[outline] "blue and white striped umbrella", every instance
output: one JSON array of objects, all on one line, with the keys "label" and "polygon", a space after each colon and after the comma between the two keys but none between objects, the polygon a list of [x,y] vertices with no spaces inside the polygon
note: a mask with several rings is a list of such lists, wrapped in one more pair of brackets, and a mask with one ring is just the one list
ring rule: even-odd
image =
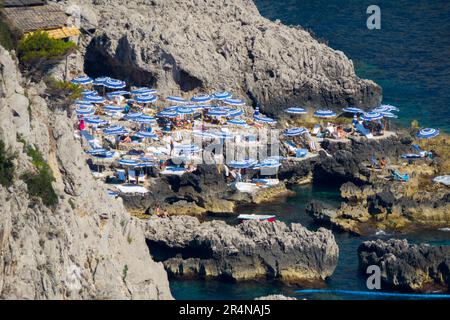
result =
[{"label": "blue and white striped umbrella", "polygon": [[237,110],[233,110],[229,111],[228,116],[228,117],[233,118],[241,116],[244,114],[244,111],[240,109],[235,109]]},{"label": "blue and white striped umbrella", "polygon": [[228,166],[232,168],[241,169],[249,168],[257,164],[257,161],[252,159],[248,159],[250,160],[235,161],[231,161],[227,163]]},{"label": "blue and white striped umbrella", "polygon": [[93,149],[86,151],[86,153],[93,156],[106,155],[106,153],[109,151],[103,148],[96,148],[94,149]]},{"label": "blue and white striped umbrella", "polygon": [[130,92],[122,90],[118,90],[120,91],[115,91],[108,93],[107,94],[108,98],[113,98],[121,96],[129,95],[130,93]]},{"label": "blue and white striped umbrella", "polygon": [[104,86],[105,83],[107,79],[110,79],[107,77],[100,77],[96,78],[93,82],[94,85],[103,86]]},{"label": "blue and white striped umbrella", "polygon": [[275,124],[277,121],[271,118],[264,116],[254,116],[254,120],[260,122],[271,124]]},{"label": "blue and white striped umbrella", "polygon": [[245,105],[245,101],[244,100],[236,99],[225,99],[224,102],[226,104],[234,106],[243,106]]},{"label": "blue and white striped umbrella", "polygon": [[123,166],[126,166],[133,167],[138,165],[139,163],[137,161],[129,159],[121,159],[118,161],[118,165],[119,164]]},{"label": "blue and white striped umbrella", "polygon": [[141,131],[136,134],[136,135],[141,138],[148,139],[146,138],[157,139],[158,137],[158,135],[156,133],[152,132],[145,131]]},{"label": "blue and white striped umbrella", "polygon": [[247,122],[245,120],[241,119],[231,119],[233,120],[228,120],[227,123],[233,125],[243,126],[247,126]]},{"label": "blue and white striped umbrella", "polygon": [[84,100],[78,99],[80,100],[76,100],[75,103],[76,106],[88,106],[92,107],[92,102]]},{"label": "blue and white striped umbrella", "polygon": [[381,113],[375,112],[367,112],[363,114],[361,118],[364,121],[372,121],[379,120],[383,118],[383,115]]},{"label": "blue and white striped umbrella", "polygon": [[135,169],[145,168],[154,167],[158,166],[158,164],[154,162],[141,162],[134,166]]},{"label": "blue and white striped umbrella", "polygon": [[181,115],[187,115],[194,114],[194,110],[192,108],[188,107],[179,107],[175,109],[176,112]]},{"label": "blue and white striped umbrella", "polygon": [[208,111],[207,115],[215,117],[227,117],[229,113],[229,110],[225,110],[220,108],[216,108]]},{"label": "blue and white striped umbrella", "polygon": [[338,115],[334,112],[330,110],[317,110],[314,114],[315,117],[322,118],[332,118],[337,116]]},{"label": "blue and white striped umbrella", "polygon": [[162,111],[156,115],[157,117],[164,118],[175,118],[179,115],[178,114],[176,111],[168,110],[164,110]]},{"label": "blue and white striped umbrella", "polygon": [[194,110],[194,112],[197,112],[203,109],[205,109],[206,106],[205,105],[201,105],[189,104],[191,105],[186,105],[182,107],[193,109],[191,110]]},{"label": "blue and white striped umbrella", "polygon": [[213,98],[209,95],[197,95],[192,98],[191,101],[195,103],[203,103],[201,104],[207,103],[213,100]]},{"label": "blue and white striped umbrella", "polygon": [[135,102],[140,103],[153,103],[157,101],[158,99],[155,95],[151,95],[152,94],[148,95],[138,95],[134,98]]},{"label": "blue and white striped umbrella", "polygon": [[103,133],[106,135],[120,135],[128,132],[127,131],[123,126],[115,125],[117,126],[112,126],[107,128],[103,130]]},{"label": "blue and white striped umbrella", "polygon": [[141,87],[143,88],[139,88],[132,90],[131,89],[131,94],[136,95],[150,95],[158,93],[156,89],[152,89],[145,87]]},{"label": "blue and white striped umbrella", "polygon": [[232,98],[232,94],[228,92],[224,91],[225,92],[218,92],[214,93],[214,96],[213,94],[215,100],[223,100]]},{"label": "blue and white striped umbrella", "polygon": [[420,129],[417,135],[418,138],[427,139],[437,137],[440,133],[441,132],[437,129],[430,128]]},{"label": "blue and white striped umbrella", "polygon": [[344,108],[343,111],[347,113],[357,114],[360,113],[364,113],[364,111],[362,109],[353,107],[347,107],[349,108]]},{"label": "blue and white striped umbrella", "polygon": [[292,107],[287,109],[284,111],[290,114],[306,114],[307,112],[304,108],[296,107]]},{"label": "blue and white striped umbrella", "polygon": [[71,83],[80,85],[84,85],[93,83],[94,80],[91,78],[87,76],[80,76],[71,80]]},{"label": "blue and white striped umbrella", "polygon": [[85,118],[85,123],[95,125],[101,125],[109,123],[106,120],[102,119],[99,117],[87,117],[89,118]]},{"label": "blue and white striped umbrella", "polygon": [[104,82],[103,84],[106,88],[115,89],[122,89],[126,87],[126,83],[123,81],[116,79],[111,78],[107,78]]},{"label": "blue and white striped umbrella", "polygon": [[301,135],[305,133],[309,132],[306,128],[300,127],[302,128],[293,128],[287,129],[284,133],[285,136],[291,137]]},{"label": "blue and white striped umbrella", "polygon": [[121,106],[115,105],[108,105],[103,107],[103,110],[107,112],[119,112],[124,110],[125,109]]},{"label": "blue and white striped umbrella", "polygon": [[375,112],[390,112],[397,111],[398,113],[399,109],[396,107],[391,105],[382,105],[372,110]]},{"label": "blue and white striped umbrella", "polygon": [[167,101],[179,104],[187,104],[190,102],[186,100],[181,97],[174,96],[170,96],[166,98],[166,102]]},{"label": "blue and white striped umbrella", "polygon": [[88,101],[94,103],[103,103],[107,100],[101,96],[97,95],[87,95],[82,98],[86,101]]},{"label": "blue and white striped umbrella", "polygon": [[95,114],[95,109],[91,107],[78,107],[76,110],[77,115],[81,116],[82,115],[91,115]]},{"label": "blue and white striped umbrella", "polygon": [[135,119],[132,119],[133,122],[140,124],[151,124],[156,123],[157,119],[154,117],[146,115],[143,115]]},{"label": "blue and white striped umbrella", "polygon": [[399,117],[395,114],[391,112],[380,112],[383,116],[385,118],[397,118]]},{"label": "blue and white striped umbrella", "polygon": [[124,118],[127,120],[136,119],[140,118],[143,115],[142,112],[131,112],[127,114],[126,114]]},{"label": "blue and white striped umbrella", "polygon": [[84,96],[89,95],[98,95],[98,92],[95,90],[90,90],[86,89],[84,90],[83,90],[81,94]]}]

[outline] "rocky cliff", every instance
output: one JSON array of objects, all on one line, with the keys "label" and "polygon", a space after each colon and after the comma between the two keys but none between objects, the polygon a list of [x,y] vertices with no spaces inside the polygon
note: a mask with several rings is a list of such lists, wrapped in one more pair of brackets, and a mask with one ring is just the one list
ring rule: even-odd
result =
[{"label": "rocky cliff", "polygon": [[[70,118],[65,110],[50,110],[43,96],[44,84],[25,85],[13,57],[0,46],[0,140],[5,143],[9,154],[14,155],[14,179],[11,186],[7,188],[0,185],[0,298],[11,299],[172,299],[163,265],[151,260],[140,224],[128,215],[121,201],[109,198],[104,187],[93,179],[85,163],[86,159],[78,142],[74,139],[73,128],[74,119]],[[32,172],[37,169],[24,149],[24,144],[30,145],[39,151],[50,167],[55,180],[52,184],[57,194],[58,204],[53,206],[45,206],[40,198],[30,196],[21,175]]]},{"label": "rocky cliff", "polygon": [[381,269],[381,277],[384,284],[398,289],[419,290],[435,290],[438,288],[448,291],[450,288],[450,278],[449,274],[450,266],[450,246],[432,246],[423,244],[417,245],[410,244],[405,240],[393,240],[385,241],[378,240],[365,242],[358,248],[360,267],[364,270],[371,265],[378,265]]},{"label": "rocky cliff", "polygon": [[242,223],[237,226],[231,226],[222,221],[216,221],[200,223],[197,218],[185,216],[166,218],[151,218],[146,225],[146,237],[152,252],[163,262],[170,275],[181,277],[198,277],[202,278],[213,277],[238,280],[246,280],[262,278],[277,279],[288,282],[294,282],[322,280],[330,276],[337,265],[339,250],[331,231],[322,228],[315,232],[310,231],[298,224],[293,224],[289,226],[282,222],[275,223],[251,221]]},{"label": "rocky cliff", "polygon": [[90,1],[68,0],[60,2],[69,13],[80,12],[82,26],[92,32],[82,42],[85,52],[85,71],[92,76],[108,75],[118,77],[135,84],[157,87],[162,94],[193,93],[200,91],[229,90],[253,105],[260,103],[263,111],[269,114],[277,114],[288,105],[298,104],[311,107],[324,107],[337,108],[349,105],[364,107],[378,105],[381,99],[381,88],[371,81],[359,79],[356,75],[353,64],[342,52],[336,51],[317,41],[307,32],[298,27],[289,27],[277,22],[272,22],[262,17],[252,0],[132,0],[124,2],[116,0],[100,0]]}]

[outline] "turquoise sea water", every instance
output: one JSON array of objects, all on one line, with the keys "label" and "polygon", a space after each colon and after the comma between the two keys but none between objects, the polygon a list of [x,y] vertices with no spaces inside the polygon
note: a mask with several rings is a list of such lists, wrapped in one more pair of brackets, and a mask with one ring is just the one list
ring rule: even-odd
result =
[{"label": "turquoise sea water", "polygon": [[[325,282],[325,287],[329,289],[354,290],[366,290],[365,280],[358,271],[357,248],[362,241],[379,238],[383,239],[396,238],[404,238],[416,243],[424,242],[436,245],[450,245],[450,233],[436,230],[431,230],[409,235],[389,235],[378,237],[356,237],[343,233],[336,232],[335,235],[340,251],[338,266],[331,278]],[[286,286],[274,281],[264,282],[247,282],[233,283],[211,280],[204,281],[184,280],[172,280],[170,284],[173,295],[177,299],[249,299],[270,294],[284,294],[290,296],[297,296],[294,291],[301,288],[294,286]],[[305,212],[305,205],[314,198],[336,206],[341,202],[337,186],[303,186],[295,189],[297,195],[284,201],[255,208],[246,208],[241,213],[254,213],[259,214],[276,213],[279,219],[287,223],[299,223],[311,230],[319,228]],[[315,294],[303,296],[309,299],[352,299],[361,297]],[[229,218],[228,222],[232,224],[237,223],[236,218]]]},{"label": "turquoise sea water", "polygon": [[[423,126],[431,126],[450,132],[450,0],[427,0],[380,0],[375,3],[380,6],[382,15],[382,29],[370,31],[366,28],[367,8],[374,1],[358,0],[255,0],[262,15],[272,20],[279,19],[287,25],[301,25],[307,29],[311,29],[319,39],[325,39],[332,48],[344,51],[354,62],[359,76],[373,80],[383,87],[385,103],[392,104],[400,108],[400,124],[407,125],[414,119],[418,119]],[[283,294],[295,296],[294,291],[299,287],[291,287],[272,282],[260,282],[228,283],[209,280],[207,281],[171,281],[171,287],[174,297],[178,299],[249,299],[268,294]],[[336,205],[340,202],[337,186],[320,187],[314,186],[306,186],[297,188],[297,196],[286,201],[257,208],[246,208],[248,213],[275,213],[286,223],[298,222],[310,229],[318,228],[304,211],[306,204],[312,199],[317,199]],[[375,237],[355,237],[341,233],[334,233],[340,249],[340,256],[337,268],[333,275],[325,284],[328,289],[357,290],[365,290],[365,279],[358,273],[357,248],[361,242]],[[450,233],[436,230],[431,230],[405,235],[388,235],[380,238],[405,238],[412,242],[424,242],[437,245],[450,245]],[[329,295],[309,295],[304,297],[311,299],[351,299],[356,297]],[[236,222],[230,219],[230,223]]]},{"label": "turquoise sea water", "polygon": [[[359,76],[373,80],[383,87],[384,102],[398,106],[401,110],[400,117],[401,124],[408,124],[415,118],[425,126],[432,126],[450,132],[450,1],[446,0],[325,0],[255,0],[261,14],[272,20],[278,19],[286,25],[300,25],[306,29],[312,30],[318,39],[325,39],[332,48],[342,51],[353,60]],[[381,30],[367,30],[366,21],[369,16],[366,12],[367,6],[377,4],[381,10]]]}]

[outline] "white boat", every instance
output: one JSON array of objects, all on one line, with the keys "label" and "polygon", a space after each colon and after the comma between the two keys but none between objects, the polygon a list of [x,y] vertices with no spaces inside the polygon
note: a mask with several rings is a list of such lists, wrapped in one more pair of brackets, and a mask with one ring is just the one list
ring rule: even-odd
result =
[{"label": "white boat", "polygon": [[273,222],[276,220],[276,216],[274,215],[265,215],[247,214],[242,214],[238,216],[238,219],[243,220],[248,220],[265,221]]}]

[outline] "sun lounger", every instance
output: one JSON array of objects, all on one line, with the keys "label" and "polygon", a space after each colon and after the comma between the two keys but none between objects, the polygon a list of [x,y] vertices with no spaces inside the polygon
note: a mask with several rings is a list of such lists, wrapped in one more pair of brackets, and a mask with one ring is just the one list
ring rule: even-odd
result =
[{"label": "sun lounger", "polygon": [[450,186],[450,175],[447,175],[443,176],[439,176],[433,179],[434,182],[446,185],[446,186]]},{"label": "sun lounger", "polygon": [[145,182],[146,178],[146,174],[143,172],[142,171],[139,175],[139,182],[143,182],[141,183]]},{"label": "sun lounger", "polygon": [[410,153],[408,154],[402,154],[401,157],[403,159],[410,159],[408,160],[415,159],[419,159],[423,157],[419,154],[414,154]]},{"label": "sun lounger", "polygon": [[181,167],[167,167],[165,170],[160,172],[160,174],[165,175],[183,175],[186,171],[186,169]]},{"label": "sun lounger", "polygon": [[235,184],[234,182],[234,187],[239,191],[245,193],[255,193],[259,188],[256,183],[237,182]]},{"label": "sun lounger", "polygon": [[408,174],[402,174],[396,170],[396,171],[393,172],[393,176],[394,180],[399,181],[408,182],[410,178]]},{"label": "sun lounger", "polygon": [[117,177],[119,181],[123,182],[127,181],[126,180],[125,170],[121,169],[117,169]]},{"label": "sun lounger", "polygon": [[312,130],[311,135],[317,136],[320,132],[321,126],[318,124],[314,125],[314,126]]},{"label": "sun lounger", "polygon": [[129,175],[128,173],[129,181],[132,182],[136,182],[136,174],[135,170],[129,170]]},{"label": "sun lounger", "polygon": [[308,150],[306,149],[296,149],[295,154],[296,152],[296,158],[302,158],[307,156],[308,152]]},{"label": "sun lounger", "polygon": [[369,139],[373,138],[373,136],[370,130],[366,129],[362,124],[358,123],[356,126],[356,131],[360,133],[362,135]]},{"label": "sun lounger", "polygon": [[125,193],[131,193],[131,194],[135,193],[144,194],[149,192],[149,190],[141,186],[136,185],[132,184],[123,184],[125,185],[120,185],[117,187],[120,192]]}]

